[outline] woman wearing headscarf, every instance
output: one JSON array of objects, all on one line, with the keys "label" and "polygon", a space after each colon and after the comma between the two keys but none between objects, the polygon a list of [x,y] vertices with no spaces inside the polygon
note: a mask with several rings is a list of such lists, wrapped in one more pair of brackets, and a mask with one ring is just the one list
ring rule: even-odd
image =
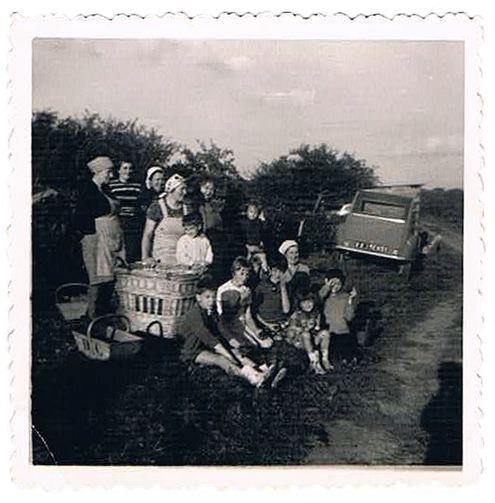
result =
[{"label": "woman wearing headscarf", "polygon": [[308,289],[310,285],[310,268],[299,260],[299,244],[293,240],[285,240],[280,246],[278,251],[285,257],[287,264],[287,268],[280,278],[280,285],[282,300],[283,313],[288,314],[294,309],[295,305],[296,291]]},{"label": "woman wearing headscarf", "polygon": [[97,157],[86,165],[92,173],[92,179],[80,184],[76,213],[76,224],[82,236],[81,242],[83,258],[89,281],[88,302],[88,316],[92,319],[102,314],[110,312],[110,303],[115,277],[114,269],[118,256],[125,262],[125,254],[124,239],[118,216],[120,206],[118,202],[105,194],[105,187],[110,178],[113,166],[112,161],[107,157]]},{"label": "woman wearing headscarf", "polygon": [[182,176],[175,174],[168,179],[165,185],[165,192],[156,201],[152,203],[147,212],[145,226],[142,239],[142,260],[145,262],[159,262],[169,266],[177,264],[176,257],[177,242],[183,234],[182,217],[187,212],[186,207],[184,202],[186,194],[186,185],[185,180]]},{"label": "woman wearing headscarf", "polygon": [[147,171],[143,189],[140,200],[140,207],[145,214],[147,210],[154,201],[157,201],[159,196],[163,193],[165,184],[165,172],[163,168],[159,166],[152,166]]}]

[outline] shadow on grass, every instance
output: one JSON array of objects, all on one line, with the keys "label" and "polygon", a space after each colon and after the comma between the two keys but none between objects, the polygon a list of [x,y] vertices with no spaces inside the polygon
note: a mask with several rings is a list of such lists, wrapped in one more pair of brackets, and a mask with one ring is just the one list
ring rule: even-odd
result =
[{"label": "shadow on grass", "polygon": [[439,390],[432,398],[423,411],[421,417],[421,425],[429,435],[429,441],[425,458],[425,464],[434,465],[462,465],[463,456],[462,431],[462,365],[454,362],[444,362],[439,365],[438,372]]}]

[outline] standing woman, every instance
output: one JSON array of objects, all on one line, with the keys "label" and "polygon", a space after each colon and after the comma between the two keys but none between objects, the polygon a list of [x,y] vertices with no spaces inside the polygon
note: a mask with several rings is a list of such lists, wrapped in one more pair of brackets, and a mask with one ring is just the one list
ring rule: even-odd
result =
[{"label": "standing woman", "polygon": [[148,263],[159,262],[162,264],[170,266],[177,264],[176,255],[177,242],[183,234],[182,218],[186,212],[184,201],[186,194],[186,185],[185,180],[182,176],[175,174],[168,179],[165,185],[165,193],[152,203],[147,212],[144,230],[142,240],[142,260]]},{"label": "standing woman", "polygon": [[88,316],[92,319],[100,315],[110,312],[110,303],[115,277],[114,268],[117,257],[125,261],[125,255],[124,240],[118,216],[120,206],[118,202],[105,194],[104,189],[110,178],[113,166],[112,161],[107,157],[97,157],[86,165],[93,174],[92,179],[81,184],[77,203],[76,222],[83,237],[81,241],[83,258],[89,281],[88,302]]},{"label": "standing woman", "polygon": [[152,166],[147,171],[144,187],[141,195],[140,202],[141,209],[145,213],[153,202],[158,200],[158,197],[163,193],[165,184],[165,173],[163,168],[159,166]]}]

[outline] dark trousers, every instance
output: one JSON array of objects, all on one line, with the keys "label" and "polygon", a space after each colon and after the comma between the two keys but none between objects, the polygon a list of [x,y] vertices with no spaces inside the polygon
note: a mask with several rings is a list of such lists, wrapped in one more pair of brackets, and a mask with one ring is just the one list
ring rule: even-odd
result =
[{"label": "dark trousers", "polygon": [[88,316],[92,319],[103,315],[112,313],[112,298],[115,282],[111,281],[94,285],[90,285],[88,291]]},{"label": "dark trousers", "polygon": [[329,349],[330,355],[332,362],[340,362],[344,360],[350,361],[353,358],[357,356],[357,340],[355,335],[349,333],[345,334],[341,334],[331,333],[330,340],[330,345]]},{"label": "dark trousers", "polygon": [[120,220],[121,226],[124,236],[126,255],[126,261],[129,263],[141,260],[141,245],[144,223],[142,219],[138,217],[127,218],[121,217]]}]

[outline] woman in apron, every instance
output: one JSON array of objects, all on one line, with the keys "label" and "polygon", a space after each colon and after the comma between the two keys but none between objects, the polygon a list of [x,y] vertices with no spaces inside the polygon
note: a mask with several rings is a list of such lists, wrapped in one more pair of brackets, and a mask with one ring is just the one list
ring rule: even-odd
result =
[{"label": "woman in apron", "polygon": [[155,202],[148,208],[142,242],[142,260],[146,263],[159,263],[169,266],[177,265],[176,256],[177,242],[184,232],[182,225],[182,217],[186,212],[184,203],[184,199],[186,195],[186,186],[185,179],[176,173],[166,181],[165,188],[165,193]]},{"label": "woman in apron", "polygon": [[118,216],[119,206],[118,202],[104,194],[103,188],[110,178],[113,165],[112,161],[107,157],[96,157],[87,166],[93,174],[92,180],[84,184],[80,188],[76,215],[79,228],[83,236],[81,241],[83,258],[89,281],[88,302],[88,316],[92,319],[102,314],[110,312],[110,302],[115,278],[114,267],[118,256],[125,262],[125,255],[124,240]]}]

